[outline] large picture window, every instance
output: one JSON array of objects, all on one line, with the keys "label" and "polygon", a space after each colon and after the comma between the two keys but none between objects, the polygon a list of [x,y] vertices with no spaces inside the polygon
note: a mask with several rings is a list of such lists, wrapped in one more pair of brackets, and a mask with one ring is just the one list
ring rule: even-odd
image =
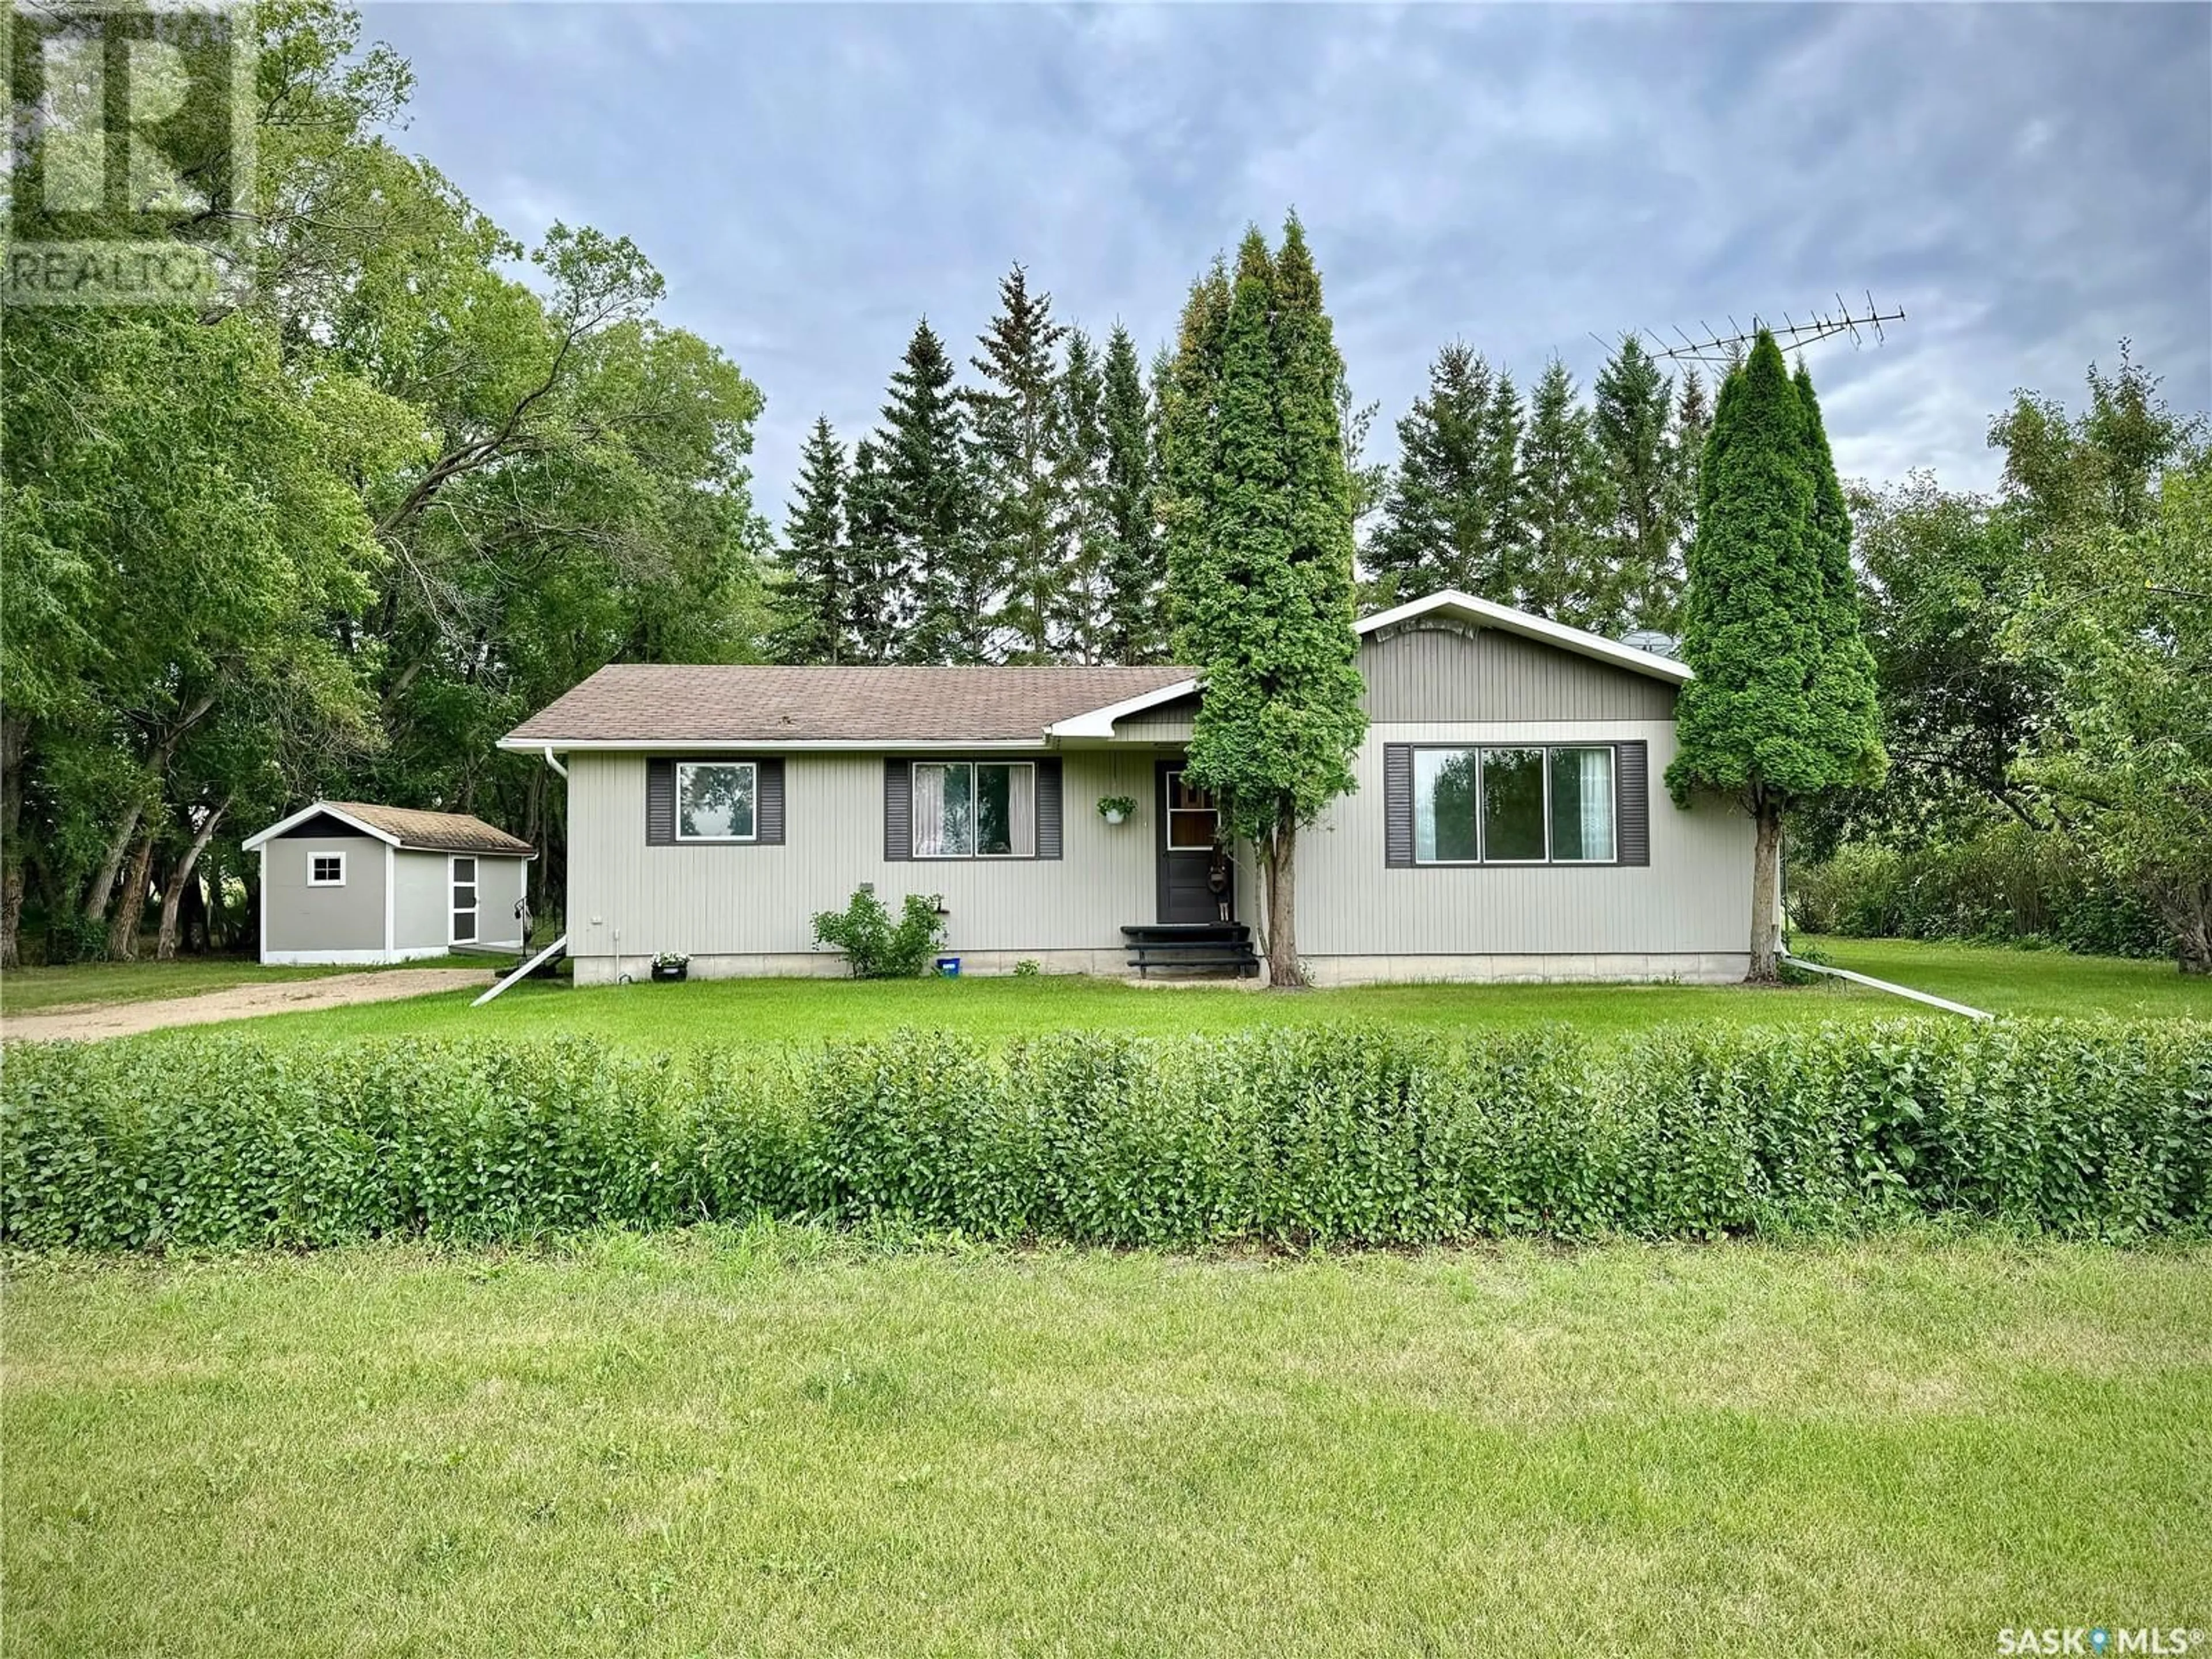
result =
[{"label": "large picture window", "polygon": [[757,764],[748,762],[679,762],[676,767],[677,840],[749,842],[757,839]]},{"label": "large picture window", "polygon": [[1617,860],[1613,748],[1605,745],[1420,748],[1413,752],[1414,856],[1416,863],[1611,863]]},{"label": "large picture window", "polygon": [[913,850],[915,858],[1032,858],[1036,856],[1036,765],[1028,762],[921,762],[913,765]]}]

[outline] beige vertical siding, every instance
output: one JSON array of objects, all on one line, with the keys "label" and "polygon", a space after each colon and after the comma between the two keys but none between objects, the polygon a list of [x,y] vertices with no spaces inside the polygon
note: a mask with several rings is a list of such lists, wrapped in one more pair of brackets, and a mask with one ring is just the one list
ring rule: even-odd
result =
[{"label": "beige vertical siding", "polygon": [[[368,836],[281,836],[264,844],[264,948],[272,951],[382,951],[385,945],[386,845]],[[306,884],[309,857],[317,853],[346,854],[346,884],[340,887],[310,887]]]},{"label": "beige vertical siding", "polygon": [[[1575,956],[1741,952],[1747,941],[1753,829],[1747,816],[1719,802],[1701,801],[1688,811],[1675,808],[1664,789],[1662,775],[1675,750],[1671,721],[1607,720],[1391,723],[1373,725],[1355,766],[1358,792],[1335,802],[1301,838],[1298,858],[1298,941],[1305,956]],[[1385,867],[1382,752],[1384,743],[1565,743],[1641,740],[1649,744],[1651,862],[1648,866]]]},{"label": "beige vertical siding", "polygon": [[[572,953],[586,957],[619,953],[625,958],[670,950],[696,956],[809,953],[812,914],[843,907],[858,884],[868,881],[894,910],[907,893],[940,894],[948,912],[948,949],[956,951],[1109,950],[1121,946],[1122,925],[1152,920],[1156,911],[1155,811],[1152,752],[1071,751],[1063,757],[1064,859],[893,861],[884,859],[884,759],[878,755],[794,753],[786,759],[786,842],[780,846],[647,846],[645,840],[645,757],[579,753],[569,757],[568,925]],[[1095,809],[1103,795],[1132,795],[1140,803],[1133,819],[1109,827]]]},{"label": "beige vertical siding", "polygon": [[1673,684],[1522,637],[1455,623],[1421,627],[1362,643],[1358,663],[1368,690],[1363,704],[1371,721],[1380,724],[1429,721],[1671,720],[1675,691]]}]

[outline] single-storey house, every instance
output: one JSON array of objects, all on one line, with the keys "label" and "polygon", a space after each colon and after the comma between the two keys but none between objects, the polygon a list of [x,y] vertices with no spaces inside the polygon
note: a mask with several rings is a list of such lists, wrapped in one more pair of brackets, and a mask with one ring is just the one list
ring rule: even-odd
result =
[{"label": "single-storey house", "polygon": [[[841,973],[842,957],[813,947],[811,919],[867,884],[895,912],[907,893],[934,895],[964,972],[1005,972],[1030,959],[1048,971],[1123,974],[1146,928],[1244,927],[1261,915],[1249,849],[1218,847],[1213,802],[1184,779],[1182,761],[1204,689],[1188,667],[790,667],[611,665],[503,738],[506,750],[541,754],[568,778],[568,945],[580,984],[643,975],[656,952],[684,952],[695,975]],[[1356,760],[1357,791],[1332,803],[1297,843],[1297,945],[1315,983],[1474,979],[1741,979],[1747,970],[1753,827],[1746,814],[1715,799],[1678,809],[1657,784],[1674,751],[1674,699],[1691,672],[1680,662],[1462,593],[1442,592],[1370,617],[1358,625],[1368,733]],[[1120,823],[1101,807],[1134,801]]]},{"label": "single-storey house", "polygon": [[524,943],[523,906],[526,862],[536,854],[532,845],[469,815],[337,801],[317,801],[247,838],[241,845],[261,860],[260,960],[271,964],[384,964],[441,955],[454,947],[520,951]]}]

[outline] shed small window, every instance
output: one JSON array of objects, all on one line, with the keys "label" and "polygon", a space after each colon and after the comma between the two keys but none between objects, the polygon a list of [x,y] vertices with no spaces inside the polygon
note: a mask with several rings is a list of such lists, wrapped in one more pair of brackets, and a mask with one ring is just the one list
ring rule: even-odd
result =
[{"label": "shed small window", "polygon": [[678,763],[676,768],[677,838],[680,841],[718,841],[751,842],[757,838],[757,765],[749,762]]},{"label": "shed small window", "polygon": [[311,886],[342,886],[345,884],[346,855],[343,853],[311,854],[307,884]]}]

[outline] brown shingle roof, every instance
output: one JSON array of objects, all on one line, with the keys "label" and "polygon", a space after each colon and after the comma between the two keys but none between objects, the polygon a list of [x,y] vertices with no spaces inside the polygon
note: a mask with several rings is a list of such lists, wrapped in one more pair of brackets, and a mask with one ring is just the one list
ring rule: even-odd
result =
[{"label": "brown shingle roof", "polygon": [[346,801],[321,802],[398,838],[402,847],[428,850],[528,855],[535,852],[531,844],[494,827],[474,816]]},{"label": "brown shingle roof", "polygon": [[808,667],[624,665],[605,666],[508,734],[511,740],[527,743],[848,742],[946,743],[1042,739],[1048,726],[1192,678],[1189,667]]}]

